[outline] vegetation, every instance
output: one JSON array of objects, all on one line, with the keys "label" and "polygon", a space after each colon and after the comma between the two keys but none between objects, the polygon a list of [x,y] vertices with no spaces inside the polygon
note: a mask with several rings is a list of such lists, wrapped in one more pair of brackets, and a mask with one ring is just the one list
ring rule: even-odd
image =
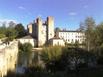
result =
[{"label": "vegetation", "polygon": [[[3,24],[0,28],[0,39],[5,38],[7,39],[4,40],[5,42],[12,41],[13,39],[20,38],[26,35],[26,31],[23,26],[22,24],[18,24],[14,26],[13,23],[11,26],[11,24],[7,27],[4,25]],[[13,25],[13,26],[12,27],[12,25]]]},{"label": "vegetation", "polygon": [[[80,28],[79,30],[84,32],[85,34],[85,43],[84,41],[85,48],[79,48],[78,43],[77,41],[73,46],[69,47],[71,48],[67,47],[57,47],[59,46],[53,47],[47,47],[42,49],[44,50],[37,52],[34,53],[34,57],[33,59],[30,58],[32,53],[31,52],[32,46],[29,44],[28,43],[22,44],[19,45],[19,60],[22,60],[23,63],[20,64],[23,64],[26,60],[27,68],[25,72],[22,76],[23,77],[99,77],[103,77],[103,43],[103,33],[102,35],[103,29],[103,23],[96,25],[95,20],[91,17],[87,17],[85,21],[84,22],[80,24]],[[18,38],[24,36],[25,34],[25,31],[21,24],[20,24],[15,28],[17,33],[18,34],[16,38]],[[19,75],[17,75],[13,74],[17,77],[22,77]],[[57,31],[59,30],[57,27]],[[2,34],[4,33],[6,32],[2,32]],[[23,34],[20,33],[24,32]],[[4,27],[3,28],[6,30]],[[32,63],[31,61],[32,60]]]},{"label": "vegetation", "polygon": [[[41,61],[42,59],[45,66],[45,68],[43,68],[35,66],[31,66],[27,67],[26,72],[25,70],[25,74],[19,75],[18,75],[14,73],[12,74],[13,73],[8,73],[8,76],[6,77],[11,77],[9,76],[16,77],[99,77],[97,76],[101,77],[103,76],[102,71],[103,73],[103,68],[102,70],[103,67],[95,67],[96,63],[95,60],[96,62],[96,58],[95,54],[92,53],[80,48],[73,48],[63,47],[65,48],[57,47],[51,47],[47,48],[44,48],[41,52],[41,56],[40,54]],[[26,54],[26,51],[25,52]]]},{"label": "vegetation", "polygon": [[18,57],[19,55],[18,59],[19,57],[18,61],[18,65],[24,65],[28,67],[30,66],[31,62],[31,57],[32,49],[32,45],[29,43],[25,43],[23,44],[19,43],[19,53]]},{"label": "vegetation", "polygon": [[26,35],[27,34],[25,29],[23,25],[20,23],[21,24],[17,24],[15,27],[15,29],[17,33],[17,38],[20,38]]}]

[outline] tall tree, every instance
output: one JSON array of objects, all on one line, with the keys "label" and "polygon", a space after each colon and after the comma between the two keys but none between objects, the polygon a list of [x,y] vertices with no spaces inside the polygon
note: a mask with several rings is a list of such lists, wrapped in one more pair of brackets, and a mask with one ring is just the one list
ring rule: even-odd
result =
[{"label": "tall tree", "polygon": [[17,34],[17,38],[20,38],[26,35],[26,31],[23,25],[20,23],[21,24],[17,24],[15,27],[15,31],[16,29],[18,36]]},{"label": "tall tree", "polygon": [[85,31],[86,42],[86,46],[88,50],[89,51],[93,49],[95,44],[94,45],[95,35],[95,27],[96,25],[94,19],[91,17],[87,17],[84,23]]}]

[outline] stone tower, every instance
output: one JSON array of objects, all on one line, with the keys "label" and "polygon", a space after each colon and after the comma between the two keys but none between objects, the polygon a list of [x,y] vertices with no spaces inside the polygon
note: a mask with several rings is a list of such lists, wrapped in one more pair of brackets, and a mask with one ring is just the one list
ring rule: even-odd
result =
[{"label": "stone tower", "polygon": [[54,37],[54,18],[50,16],[48,17],[47,18],[47,41]]},{"label": "stone tower", "polygon": [[30,33],[30,36],[33,32],[33,27],[31,22],[27,27],[29,35]]},{"label": "stone tower", "polygon": [[43,22],[41,18],[39,17],[31,24],[28,25],[28,30],[29,34],[31,34],[37,41],[37,46],[42,46],[46,44],[47,42],[48,44],[48,41],[54,37],[54,18],[50,16],[46,18],[48,19],[44,22]]},{"label": "stone tower", "polygon": [[36,19],[37,32],[37,38],[38,46],[39,46],[43,45],[42,32],[42,23],[43,25],[42,20],[40,17]]}]

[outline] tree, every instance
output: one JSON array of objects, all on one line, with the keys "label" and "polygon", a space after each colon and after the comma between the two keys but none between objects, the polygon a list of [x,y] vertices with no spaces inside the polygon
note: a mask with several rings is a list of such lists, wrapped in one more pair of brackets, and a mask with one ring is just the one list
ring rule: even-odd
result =
[{"label": "tree", "polygon": [[56,27],[55,30],[55,37],[59,37],[58,34],[59,30],[60,31],[62,30],[58,27]]},{"label": "tree", "polygon": [[65,70],[74,70],[78,72],[80,68],[86,68],[90,65],[87,64],[91,63],[95,65],[96,58],[94,54],[90,52],[87,52],[86,50],[79,48],[65,48],[63,51],[63,53],[61,59],[62,64],[65,68]]},{"label": "tree", "polygon": [[96,47],[95,47],[98,53],[98,55],[102,55],[102,53],[101,53],[103,49],[103,33],[102,35],[103,29],[103,23],[99,24],[96,28],[95,32],[96,34],[96,38],[95,36],[96,42],[95,40],[96,44]]},{"label": "tree", "polygon": [[0,29],[0,34],[4,34],[5,35],[7,28],[5,26],[1,26]]},{"label": "tree", "polygon": [[84,31],[85,27],[83,22],[80,22],[79,29],[77,30],[81,31]]},{"label": "tree", "polygon": [[10,41],[11,41],[16,38],[17,34],[17,33],[14,28],[7,28],[7,30],[5,34],[9,42]]},{"label": "tree", "polygon": [[4,38],[6,36],[4,34],[0,34],[0,39]]},{"label": "tree", "polygon": [[7,24],[9,24],[9,28],[14,28],[16,24],[14,21],[11,21]]},{"label": "tree", "polygon": [[97,41],[100,46],[101,44],[102,46],[103,40],[103,33],[102,35],[103,27],[103,23],[99,24],[96,28],[97,38],[98,36]]},{"label": "tree", "polygon": [[89,51],[93,49],[95,44],[94,43],[95,39],[96,41],[95,36],[95,25],[96,27],[94,19],[91,17],[87,17],[84,23],[85,31],[86,42],[86,46],[88,50]]},{"label": "tree", "polygon": [[15,31],[16,29],[18,36],[17,34],[17,38],[20,38],[26,35],[26,31],[23,25],[20,23],[21,24],[17,24],[15,27]]}]

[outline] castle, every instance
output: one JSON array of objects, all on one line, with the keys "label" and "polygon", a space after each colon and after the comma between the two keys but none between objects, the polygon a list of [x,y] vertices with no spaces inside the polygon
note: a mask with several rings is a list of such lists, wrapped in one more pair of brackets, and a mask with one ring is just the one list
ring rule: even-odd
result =
[{"label": "castle", "polygon": [[36,19],[33,23],[31,23],[27,26],[28,32],[36,41],[35,44],[37,44],[38,48],[40,46],[42,46],[46,44],[50,44],[54,46],[56,45],[65,46],[65,44],[75,44],[77,41],[80,45],[81,44],[85,41],[85,34],[83,32],[79,31],[65,30],[66,31],[62,30],[58,32],[57,33],[56,37],[53,35],[55,35],[54,30],[54,18],[50,16],[46,18],[48,19],[46,20],[44,23],[40,17]]},{"label": "castle", "polygon": [[27,26],[28,32],[29,34],[33,36],[33,38],[35,38],[37,42],[37,46],[41,46],[49,42],[49,40],[53,38],[54,36],[54,18],[50,16],[46,18],[48,19],[44,22],[42,20],[40,17],[36,19],[33,23],[31,23]]}]

